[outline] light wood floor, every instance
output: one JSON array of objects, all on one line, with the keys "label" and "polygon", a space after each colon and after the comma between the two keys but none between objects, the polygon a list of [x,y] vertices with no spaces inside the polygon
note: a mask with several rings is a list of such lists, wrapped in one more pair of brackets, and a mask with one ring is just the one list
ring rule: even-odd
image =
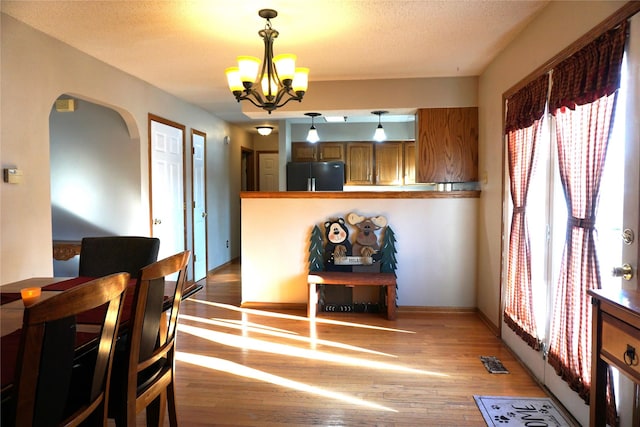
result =
[{"label": "light wood floor", "polygon": [[[379,314],[321,314],[314,325],[307,320],[305,311],[273,313],[240,309],[240,265],[236,263],[224,267],[208,277],[206,288],[182,304],[177,350],[176,375],[178,418],[181,426],[485,426],[472,395],[546,396],[546,394],[475,314],[447,313],[406,313],[399,311],[397,320],[389,321]],[[483,355],[497,356],[509,370],[510,374],[489,374],[478,358]]]}]

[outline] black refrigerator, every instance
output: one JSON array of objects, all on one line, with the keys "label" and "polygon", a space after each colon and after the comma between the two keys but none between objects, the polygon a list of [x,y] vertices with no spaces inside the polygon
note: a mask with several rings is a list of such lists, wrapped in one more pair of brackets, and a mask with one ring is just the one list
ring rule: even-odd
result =
[{"label": "black refrigerator", "polygon": [[330,162],[289,162],[287,165],[287,191],[342,191],[345,177],[344,168],[344,163],[340,161],[332,161]]}]

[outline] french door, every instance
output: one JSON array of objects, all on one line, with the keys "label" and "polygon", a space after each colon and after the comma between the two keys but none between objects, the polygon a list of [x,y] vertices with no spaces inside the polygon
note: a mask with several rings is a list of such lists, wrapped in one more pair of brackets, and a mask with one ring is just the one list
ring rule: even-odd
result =
[{"label": "french door", "polygon": [[[640,82],[640,17],[636,16],[632,21],[631,34],[623,68],[624,72],[615,112],[614,129],[609,142],[604,173],[601,185],[596,226],[596,243],[602,287],[638,289],[637,273],[638,267],[638,235],[640,231],[639,209],[640,179]],[[501,329],[503,338],[530,370],[562,403],[582,425],[589,425],[589,407],[556,373],[546,361],[546,353],[551,332],[551,317],[565,239],[567,216],[565,199],[560,182],[555,147],[551,137],[555,132],[553,121],[546,117],[545,141],[539,145],[539,155],[527,202],[527,217],[529,222],[531,258],[531,272],[534,314],[537,322],[537,335],[542,344],[542,351],[534,351],[504,323]],[[634,386],[623,375],[615,375],[617,397],[621,427],[633,426]],[[509,230],[512,208],[509,197],[509,176],[505,178],[505,230]],[[612,274],[613,270],[626,264],[632,268],[633,276],[628,280]],[[502,265],[506,272],[506,261]]]}]

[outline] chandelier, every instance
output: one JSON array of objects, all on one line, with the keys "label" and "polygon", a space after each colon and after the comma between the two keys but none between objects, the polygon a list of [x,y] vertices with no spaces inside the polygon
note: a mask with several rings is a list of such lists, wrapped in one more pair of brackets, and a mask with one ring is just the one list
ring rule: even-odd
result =
[{"label": "chandelier", "polygon": [[[259,11],[259,16],[267,20],[264,29],[258,32],[264,42],[264,57],[261,70],[258,72],[261,63],[259,58],[248,56],[238,56],[238,67],[228,67],[225,72],[230,90],[238,101],[247,100],[257,107],[264,109],[269,113],[293,100],[300,102],[307,90],[309,68],[295,67],[296,56],[292,54],[281,54],[274,57],[273,52],[273,41],[280,33],[272,28],[270,19],[277,17],[277,11],[270,9],[263,9]],[[261,91],[257,90],[256,80],[260,79]]]}]

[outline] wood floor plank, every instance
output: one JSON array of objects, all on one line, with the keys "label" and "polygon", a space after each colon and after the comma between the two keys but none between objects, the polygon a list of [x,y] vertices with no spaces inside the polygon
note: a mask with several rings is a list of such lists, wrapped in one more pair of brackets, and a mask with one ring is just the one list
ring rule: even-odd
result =
[{"label": "wood floor plank", "polygon": [[[396,320],[388,321],[380,314],[363,313],[341,314],[320,313],[315,325],[309,322],[304,311],[269,313],[252,310],[240,310],[240,265],[233,263],[209,276],[205,288],[182,304],[177,343],[176,387],[179,424],[184,426],[485,426],[473,398],[474,394],[542,397],[547,395],[497,337],[493,335],[477,315],[472,313],[439,313],[399,312]],[[510,374],[489,374],[478,357],[486,355],[497,356],[509,370]]]}]

